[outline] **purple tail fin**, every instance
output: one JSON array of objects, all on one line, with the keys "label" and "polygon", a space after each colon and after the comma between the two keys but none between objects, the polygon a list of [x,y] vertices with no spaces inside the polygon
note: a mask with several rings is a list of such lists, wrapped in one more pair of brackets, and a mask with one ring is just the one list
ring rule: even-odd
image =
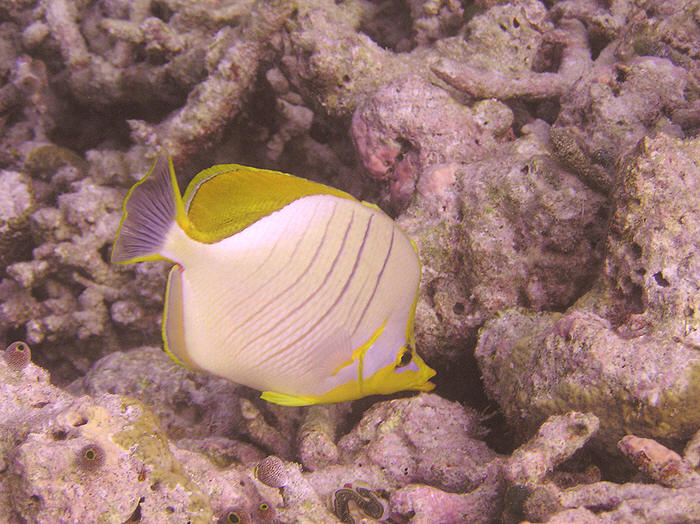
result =
[{"label": "purple tail fin", "polygon": [[182,205],[179,191],[169,155],[161,151],[148,174],[131,188],[124,202],[124,213],[110,259],[115,263],[129,263],[137,261],[159,259],[159,254],[168,232],[175,221],[178,211],[178,204]]}]

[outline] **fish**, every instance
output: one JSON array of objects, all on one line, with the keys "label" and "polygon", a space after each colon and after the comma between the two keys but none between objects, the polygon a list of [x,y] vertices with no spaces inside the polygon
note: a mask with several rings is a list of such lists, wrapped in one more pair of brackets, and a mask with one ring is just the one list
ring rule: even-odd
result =
[{"label": "fish", "polygon": [[233,164],[216,165],[197,173],[181,196],[171,156],[165,150],[157,156],[149,172],[130,189],[123,203],[123,214],[110,257],[113,263],[123,264],[162,259],[173,264],[167,277],[162,325],[163,348],[175,362],[191,370],[203,372],[261,391],[263,400],[282,405],[297,406],[343,402],[377,394],[391,394],[402,390],[429,391],[435,387],[430,380],[436,373],[416,352],[414,322],[421,268],[416,245],[387,214],[371,203],[360,201],[342,190],[285,173]]}]

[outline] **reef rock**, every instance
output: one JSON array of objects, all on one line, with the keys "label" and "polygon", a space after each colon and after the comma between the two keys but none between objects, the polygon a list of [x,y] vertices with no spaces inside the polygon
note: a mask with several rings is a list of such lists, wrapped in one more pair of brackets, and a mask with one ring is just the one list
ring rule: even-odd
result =
[{"label": "reef rock", "polygon": [[513,309],[501,313],[482,328],[476,353],[488,392],[522,435],[534,430],[547,416],[573,408],[592,412],[601,419],[601,430],[595,438],[609,449],[627,432],[675,443],[691,438],[700,424],[700,359],[698,339],[700,284],[700,246],[697,232],[700,228],[700,140],[680,140],[661,135],[653,139],[644,139],[621,169],[613,197],[615,205],[607,237],[607,247],[603,273],[594,288],[565,313],[542,313]]}]

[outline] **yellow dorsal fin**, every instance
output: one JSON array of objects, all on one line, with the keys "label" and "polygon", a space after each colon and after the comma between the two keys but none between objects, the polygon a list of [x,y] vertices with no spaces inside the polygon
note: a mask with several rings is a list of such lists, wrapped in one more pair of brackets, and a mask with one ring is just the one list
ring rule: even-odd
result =
[{"label": "yellow dorsal fin", "polygon": [[354,200],[352,196],[340,190],[288,174],[233,164],[225,164],[211,167],[199,173],[188,186],[184,196],[188,217],[194,227],[188,234],[201,242],[212,243],[228,237],[242,230],[264,217],[302,197],[319,194],[327,194]]}]

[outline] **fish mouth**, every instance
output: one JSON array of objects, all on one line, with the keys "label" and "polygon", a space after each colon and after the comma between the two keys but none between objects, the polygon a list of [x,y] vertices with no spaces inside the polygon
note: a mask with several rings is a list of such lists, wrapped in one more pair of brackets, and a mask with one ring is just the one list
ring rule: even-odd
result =
[{"label": "fish mouth", "polygon": [[432,391],[436,386],[433,382],[427,381],[426,382],[416,387],[415,390],[425,392]]}]

